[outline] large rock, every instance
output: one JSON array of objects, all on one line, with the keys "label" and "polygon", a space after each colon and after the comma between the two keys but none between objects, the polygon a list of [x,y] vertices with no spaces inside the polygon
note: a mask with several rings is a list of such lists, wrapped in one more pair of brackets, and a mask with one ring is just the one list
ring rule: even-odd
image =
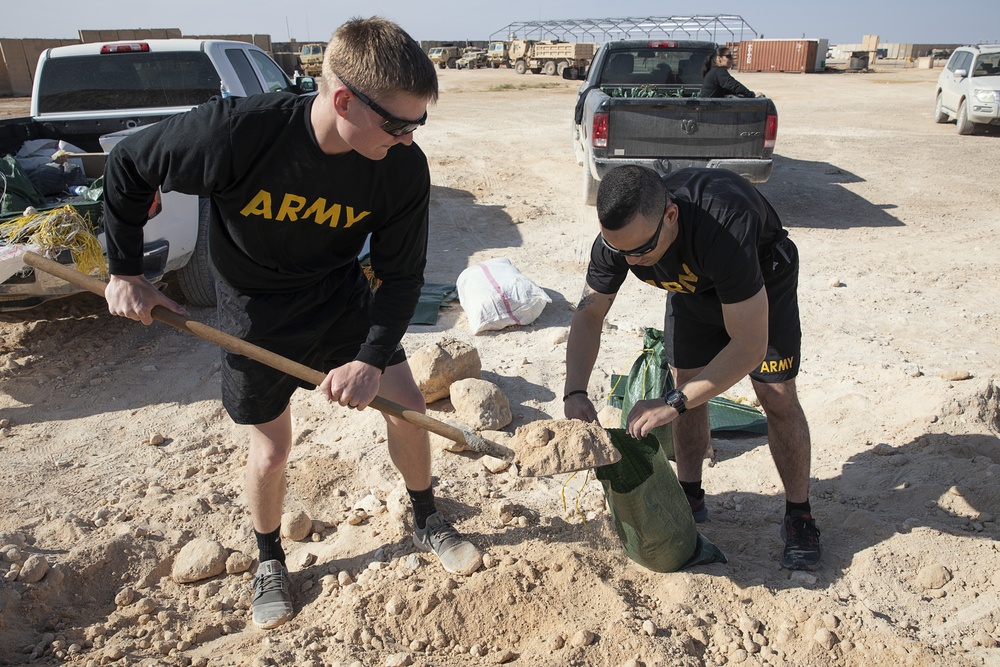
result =
[{"label": "large rock", "polygon": [[180,551],[176,557],[173,565],[171,577],[178,583],[190,583],[215,576],[225,571],[228,554],[227,550],[218,542],[202,538],[196,538],[187,543]]},{"label": "large rock", "polygon": [[448,397],[451,385],[456,381],[471,378],[480,379],[482,367],[478,351],[472,345],[453,339],[447,338],[418,349],[407,359],[414,378],[427,404]]},{"label": "large rock", "polygon": [[450,387],[451,400],[456,412],[456,417],[476,430],[498,430],[511,423],[512,417],[508,400],[497,385],[484,380],[470,378],[454,382]]},{"label": "large rock", "polygon": [[312,519],[305,511],[294,511],[283,514],[281,521],[281,534],[282,536],[295,541],[300,541],[305,539],[312,533]]},{"label": "large rock", "polygon": [[43,556],[36,554],[32,554],[25,560],[18,573],[17,580],[24,583],[36,583],[40,581],[49,570],[49,564]]}]

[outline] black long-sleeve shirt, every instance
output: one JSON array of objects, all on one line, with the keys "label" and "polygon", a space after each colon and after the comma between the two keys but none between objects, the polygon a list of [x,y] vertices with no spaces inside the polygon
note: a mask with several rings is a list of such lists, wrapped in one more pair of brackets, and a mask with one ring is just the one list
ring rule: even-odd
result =
[{"label": "black long-sleeve shirt", "polygon": [[371,332],[356,359],[384,368],[407,327],[418,302],[426,259],[430,178],[425,156],[416,145],[396,145],[383,160],[370,160],[354,152],[329,156],[321,151],[309,120],[313,97],[274,93],[244,98],[214,99],[191,111],[163,121],[120,142],[110,154],[105,171],[105,225],[111,274],[141,275],[143,227],[156,188],[211,198],[215,213],[209,235],[212,260],[222,280],[245,294],[289,293],[315,288],[335,272],[353,270],[367,235],[372,233],[371,264],[381,283],[371,306]]},{"label": "black long-sleeve shirt", "polygon": [[731,95],[744,98],[750,98],[755,97],[755,93],[744,86],[731,75],[726,67],[713,66],[705,76],[700,94],[700,98],[719,98]]}]

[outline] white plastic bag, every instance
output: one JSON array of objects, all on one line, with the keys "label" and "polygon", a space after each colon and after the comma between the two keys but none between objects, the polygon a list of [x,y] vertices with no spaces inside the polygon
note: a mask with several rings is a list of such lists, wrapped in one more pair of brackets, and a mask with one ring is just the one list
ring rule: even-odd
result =
[{"label": "white plastic bag", "polygon": [[473,265],[463,271],[456,280],[460,303],[468,318],[470,330],[474,333],[491,330],[499,330],[510,326],[528,324],[537,318],[551,298],[537,285],[525,276],[507,258],[496,258]]}]

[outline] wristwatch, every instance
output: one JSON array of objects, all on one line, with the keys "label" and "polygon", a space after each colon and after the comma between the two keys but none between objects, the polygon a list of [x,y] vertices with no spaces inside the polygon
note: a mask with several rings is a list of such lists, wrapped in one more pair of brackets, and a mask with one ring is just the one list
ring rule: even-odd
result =
[{"label": "wristwatch", "polygon": [[687,397],[678,389],[673,389],[664,396],[664,403],[675,409],[680,415],[687,411],[686,404]]}]

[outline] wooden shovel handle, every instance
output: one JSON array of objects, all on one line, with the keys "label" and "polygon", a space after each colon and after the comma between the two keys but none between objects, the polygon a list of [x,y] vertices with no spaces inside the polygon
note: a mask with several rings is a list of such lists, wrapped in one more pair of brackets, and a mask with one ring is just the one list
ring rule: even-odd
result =
[{"label": "wooden shovel handle", "polygon": [[[211,327],[161,306],[155,306],[151,312],[153,318],[233,352],[240,354],[304,381],[316,385],[322,384],[326,374]],[[382,412],[404,420],[416,426],[477,450],[476,443],[467,442],[464,432],[460,429],[412,410],[392,401],[376,396],[369,406]],[[25,264],[60,278],[104,298],[107,284],[96,278],[81,273],[70,267],[46,258],[28,250],[23,257]]]}]

